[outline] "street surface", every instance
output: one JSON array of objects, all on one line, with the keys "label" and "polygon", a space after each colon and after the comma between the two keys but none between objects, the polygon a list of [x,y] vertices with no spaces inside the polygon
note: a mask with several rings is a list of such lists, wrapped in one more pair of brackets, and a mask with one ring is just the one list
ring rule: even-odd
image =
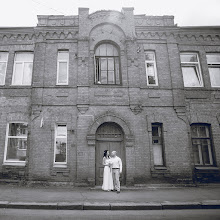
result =
[{"label": "street surface", "polygon": [[220,220],[220,209],[214,210],[175,210],[141,211],[92,211],[58,210],[32,210],[10,209],[0,209],[0,220],[62,220],[72,219],[77,220],[136,220]]}]

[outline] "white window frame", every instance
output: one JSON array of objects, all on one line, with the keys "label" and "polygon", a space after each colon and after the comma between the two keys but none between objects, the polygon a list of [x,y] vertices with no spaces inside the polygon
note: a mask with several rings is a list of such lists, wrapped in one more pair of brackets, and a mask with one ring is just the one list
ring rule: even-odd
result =
[{"label": "white window frame", "polygon": [[[25,166],[26,162],[26,161],[11,160],[7,160],[7,156],[8,144],[8,139],[10,138],[19,139],[17,138],[23,139],[27,139],[27,135],[26,137],[22,136],[10,136],[8,135],[9,131],[9,124],[16,123],[14,124],[25,123],[27,124],[27,122],[21,121],[14,121],[12,122],[7,123],[6,132],[5,146],[4,155],[4,160],[3,164],[6,165],[24,166]],[[26,151],[27,153],[27,149],[25,149]]]},{"label": "white window frame", "polygon": [[[57,76],[56,85],[68,85],[69,83],[69,50],[58,50],[57,57]],[[67,74],[66,72],[67,76],[66,76],[67,78],[67,82],[65,83],[59,83],[59,69],[60,63],[64,63],[65,62],[67,66]],[[65,60],[59,59],[59,53],[68,53],[68,60]]]},{"label": "white window frame", "polygon": [[[183,55],[196,55],[198,61],[196,62],[182,62],[181,60],[181,70],[184,67],[195,67],[197,71],[198,75],[199,78],[198,78],[200,85],[198,86],[185,86],[185,83],[184,86],[184,87],[189,88],[196,87],[196,88],[200,87],[204,87],[203,79],[201,69],[198,53],[194,52],[182,52],[181,51],[180,56]],[[183,77],[183,81],[184,83],[184,78]],[[183,73],[182,74],[183,76]]]},{"label": "white window frame", "polygon": [[2,77],[4,77],[3,84],[0,84],[0,86],[4,86],[5,85],[6,73],[7,69],[8,59],[9,53],[8,52],[0,51],[0,53],[7,53],[7,60],[5,61],[0,61],[1,64],[5,64],[4,63],[6,64],[5,71],[3,74],[5,75]]},{"label": "white window frame", "polygon": [[[208,62],[208,58],[207,58],[208,70],[211,66],[211,68],[216,68],[214,67],[220,68],[220,62]],[[207,57],[207,55],[219,55],[220,57],[220,53],[207,53],[206,56]],[[220,87],[220,85],[218,86],[216,86],[212,85],[211,78],[211,76],[210,79],[211,87],[218,88]],[[210,72],[209,71],[209,76],[210,76]]]},{"label": "white window frame", "polygon": [[[155,51],[151,51],[145,50],[147,51],[143,51],[146,53],[144,54],[149,53],[153,54],[154,58],[154,60],[146,60],[146,57],[145,60],[145,66],[146,74],[147,82],[147,86],[158,86],[158,77],[157,70],[156,59],[156,55]],[[155,84],[149,84],[149,82],[147,72],[147,66],[148,62],[149,64],[153,64],[155,75]]]},{"label": "white window frame", "polygon": [[[12,86],[30,86],[32,85],[32,80],[33,68],[33,59],[32,62],[30,61],[16,61],[16,58],[17,54],[31,54],[35,55],[34,54],[33,52],[16,52],[15,55],[14,62],[13,73],[12,82]],[[22,80],[23,82],[24,72],[24,67],[25,63],[32,63],[32,69],[30,82],[31,82],[30,84],[17,84],[14,82],[15,78],[15,72],[16,64],[19,64],[17,63],[22,63]],[[34,57],[33,58],[34,60]]]},{"label": "white window frame", "polygon": [[[68,156],[67,149],[68,149],[67,146],[67,141],[68,141],[67,137],[68,135],[67,124],[63,123],[59,123],[55,124],[55,129],[54,144],[54,153],[53,166],[56,167],[66,167],[67,165],[67,154]],[[64,162],[55,162],[56,156],[56,143],[57,137],[60,138],[66,138],[66,161]],[[66,136],[57,136],[57,130],[58,126],[66,126]]]},{"label": "white window frame", "polygon": [[[151,124],[152,134],[152,142],[153,152],[153,156],[154,166],[157,167],[165,167],[165,157],[164,146],[163,129],[163,124],[161,123],[153,123]],[[162,164],[156,164],[155,158],[156,159],[155,151],[155,147],[156,147],[159,146],[161,147],[161,158]],[[159,136],[153,136],[153,127],[155,127],[159,130],[158,131]],[[159,142],[157,143],[153,142],[156,140]]]}]

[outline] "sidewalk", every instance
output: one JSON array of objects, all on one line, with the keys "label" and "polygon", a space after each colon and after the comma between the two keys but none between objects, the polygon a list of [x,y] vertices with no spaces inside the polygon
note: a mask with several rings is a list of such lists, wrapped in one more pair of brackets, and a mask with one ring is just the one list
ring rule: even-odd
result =
[{"label": "sidewalk", "polygon": [[195,187],[169,187],[161,185],[159,187],[155,186],[150,186],[141,188],[129,187],[122,187],[120,195],[115,192],[103,192],[100,187],[88,188],[90,187],[61,187],[57,186],[37,187],[32,187],[12,185],[0,185],[0,208],[40,209],[49,209],[78,210],[151,210],[174,209],[220,209],[220,185],[214,185]]}]

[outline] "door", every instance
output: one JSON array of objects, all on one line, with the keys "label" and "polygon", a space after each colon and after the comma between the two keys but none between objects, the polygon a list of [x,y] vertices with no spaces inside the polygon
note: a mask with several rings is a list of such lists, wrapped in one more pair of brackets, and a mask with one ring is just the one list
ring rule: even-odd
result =
[{"label": "door", "polygon": [[103,179],[103,174],[104,166],[102,165],[103,157],[104,150],[109,150],[110,154],[113,151],[117,151],[117,156],[119,156],[120,157],[122,161],[123,167],[122,173],[120,178],[122,186],[123,185],[124,185],[126,181],[125,178],[125,170],[126,172],[125,163],[126,165],[125,160],[124,141],[123,140],[124,138],[122,130],[116,123],[105,123],[99,127],[97,131],[96,138],[96,185],[102,185]]}]

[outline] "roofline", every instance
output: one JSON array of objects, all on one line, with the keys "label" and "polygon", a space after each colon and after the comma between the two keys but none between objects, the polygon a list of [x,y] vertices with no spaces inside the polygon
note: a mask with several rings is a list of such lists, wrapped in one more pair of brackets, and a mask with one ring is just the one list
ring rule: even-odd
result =
[{"label": "roofline", "polygon": [[204,29],[220,29],[220,26],[216,26],[218,25],[214,26],[178,26],[179,28],[184,29],[201,29],[199,30]]}]

